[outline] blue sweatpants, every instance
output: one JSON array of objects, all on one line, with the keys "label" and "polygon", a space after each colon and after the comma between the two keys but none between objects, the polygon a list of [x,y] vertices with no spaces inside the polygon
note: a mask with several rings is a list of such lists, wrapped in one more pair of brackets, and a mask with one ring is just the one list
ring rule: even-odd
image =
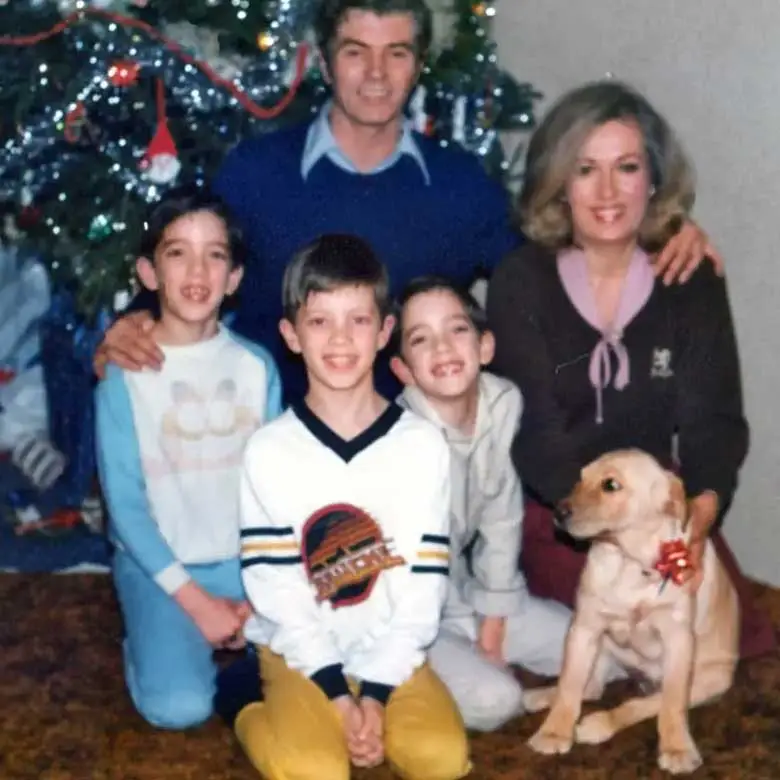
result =
[{"label": "blue sweatpants", "polygon": [[[201,724],[211,716],[217,670],[213,658],[213,650],[192,620],[127,553],[117,550],[113,561],[113,575],[125,626],[123,651],[126,683],[131,697],[138,711],[153,726],[170,729],[183,729]],[[187,566],[188,572],[197,583],[212,595],[236,600],[245,599],[238,558],[213,564]]]}]

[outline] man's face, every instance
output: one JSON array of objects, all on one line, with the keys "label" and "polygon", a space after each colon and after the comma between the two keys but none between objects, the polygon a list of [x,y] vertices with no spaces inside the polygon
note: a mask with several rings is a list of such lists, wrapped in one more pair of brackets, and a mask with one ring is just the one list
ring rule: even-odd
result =
[{"label": "man's face", "polygon": [[393,13],[378,15],[372,12],[355,9],[348,11],[337,32],[331,53],[330,69],[326,76],[333,87],[335,105],[352,123],[365,126],[381,127],[398,119],[419,73],[419,66],[415,45],[416,28],[412,15],[407,13]]}]

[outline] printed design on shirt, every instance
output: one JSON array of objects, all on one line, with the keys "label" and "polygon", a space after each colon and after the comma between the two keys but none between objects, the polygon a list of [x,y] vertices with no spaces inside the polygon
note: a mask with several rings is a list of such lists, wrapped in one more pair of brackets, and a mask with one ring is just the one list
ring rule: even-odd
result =
[{"label": "printed design on shirt", "polygon": [[241,529],[240,533],[241,545],[241,567],[246,568],[256,565],[290,566],[302,563],[302,558],[299,545],[295,537],[293,527],[260,526]]},{"label": "printed design on shirt", "polygon": [[148,476],[161,476],[174,472],[194,472],[236,467],[240,465],[247,440],[262,422],[254,408],[258,406],[256,398],[253,406],[240,397],[236,382],[230,378],[221,380],[206,393],[181,380],[173,381],[170,387],[171,401],[163,414],[160,426],[160,441],[162,452],[162,462],[145,458],[144,469]]},{"label": "printed design on shirt", "polygon": [[445,535],[423,534],[416,555],[415,563],[411,568],[412,573],[421,574],[436,574],[448,576],[449,572],[450,548],[450,537]]},{"label": "printed design on shirt", "polygon": [[673,377],[672,360],[672,351],[668,348],[661,348],[657,347],[653,349],[650,373],[651,378],[659,378],[666,379]]},{"label": "printed design on shirt", "polygon": [[385,538],[378,523],[365,511],[350,504],[333,504],[320,509],[307,520],[302,530],[302,552],[304,564],[310,581],[314,587],[319,602],[329,600],[334,608],[357,604],[368,599],[381,573],[386,570],[407,564],[405,559],[395,551],[392,539]]}]

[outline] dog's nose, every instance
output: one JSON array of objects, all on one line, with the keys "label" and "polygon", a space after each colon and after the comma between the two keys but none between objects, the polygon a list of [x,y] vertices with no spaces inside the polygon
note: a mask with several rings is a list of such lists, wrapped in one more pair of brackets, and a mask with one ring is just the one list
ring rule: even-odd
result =
[{"label": "dog's nose", "polygon": [[554,524],[559,528],[565,530],[572,515],[572,508],[570,502],[567,500],[562,500],[555,505],[554,512]]}]

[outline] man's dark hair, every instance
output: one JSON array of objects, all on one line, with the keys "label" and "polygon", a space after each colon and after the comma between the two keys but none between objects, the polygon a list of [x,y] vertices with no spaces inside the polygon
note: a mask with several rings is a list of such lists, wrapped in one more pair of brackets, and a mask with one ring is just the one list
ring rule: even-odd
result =
[{"label": "man's dark hair", "polygon": [[188,184],[169,190],[161,199],[150,207],[145,220],[143,232],[138,249],[139,255],[153,262],[155,252],[163,237],[165,230],[180,217],[199,212],[210,212],[224,223],[233,267],[242,267],[246,261],[247,249],[242,232],[225,203],[221,198],[206,188]]},{"label": "man's dark hair", "polygon": [[415,45],[417,59],[421,61],[427,55],[432,39],[432,14],[425,0],[321,0],[314,23],[318,47],[327,64],[331,65],[332,47],[337,35],[339,27],[349,11],[356,10],[370,12],[380,16],[398,13],[409,13],[413,18],[416,30]]},{"label": "man's dark hair", "polygon": [[367,286],[372,288],[381,318],[386,317],[390,309],[388,272],[369,244],[356,236],[345,234],[325,234],[316,239],[297,252],[286,267],[282,287],[283,308],[284,318],[293,323],[299,311],[305,305],[311,293],[328,292],[347,286]]},{"label": "man's dark hair", "polygon": [[438,275],[424,275],[412,279],[404,288],[395,302],[396,323],[391,341],[391,348],[395,354],[400,354],[402,342],[403,328],[403,314],[406,307],[412,299],[419,295],[434,292],[448,292],[457,298],[462,305],[466,315],[478,333],[481,334],[488,330],[488,325],[486,313],[466,287],[446,277]]}]

